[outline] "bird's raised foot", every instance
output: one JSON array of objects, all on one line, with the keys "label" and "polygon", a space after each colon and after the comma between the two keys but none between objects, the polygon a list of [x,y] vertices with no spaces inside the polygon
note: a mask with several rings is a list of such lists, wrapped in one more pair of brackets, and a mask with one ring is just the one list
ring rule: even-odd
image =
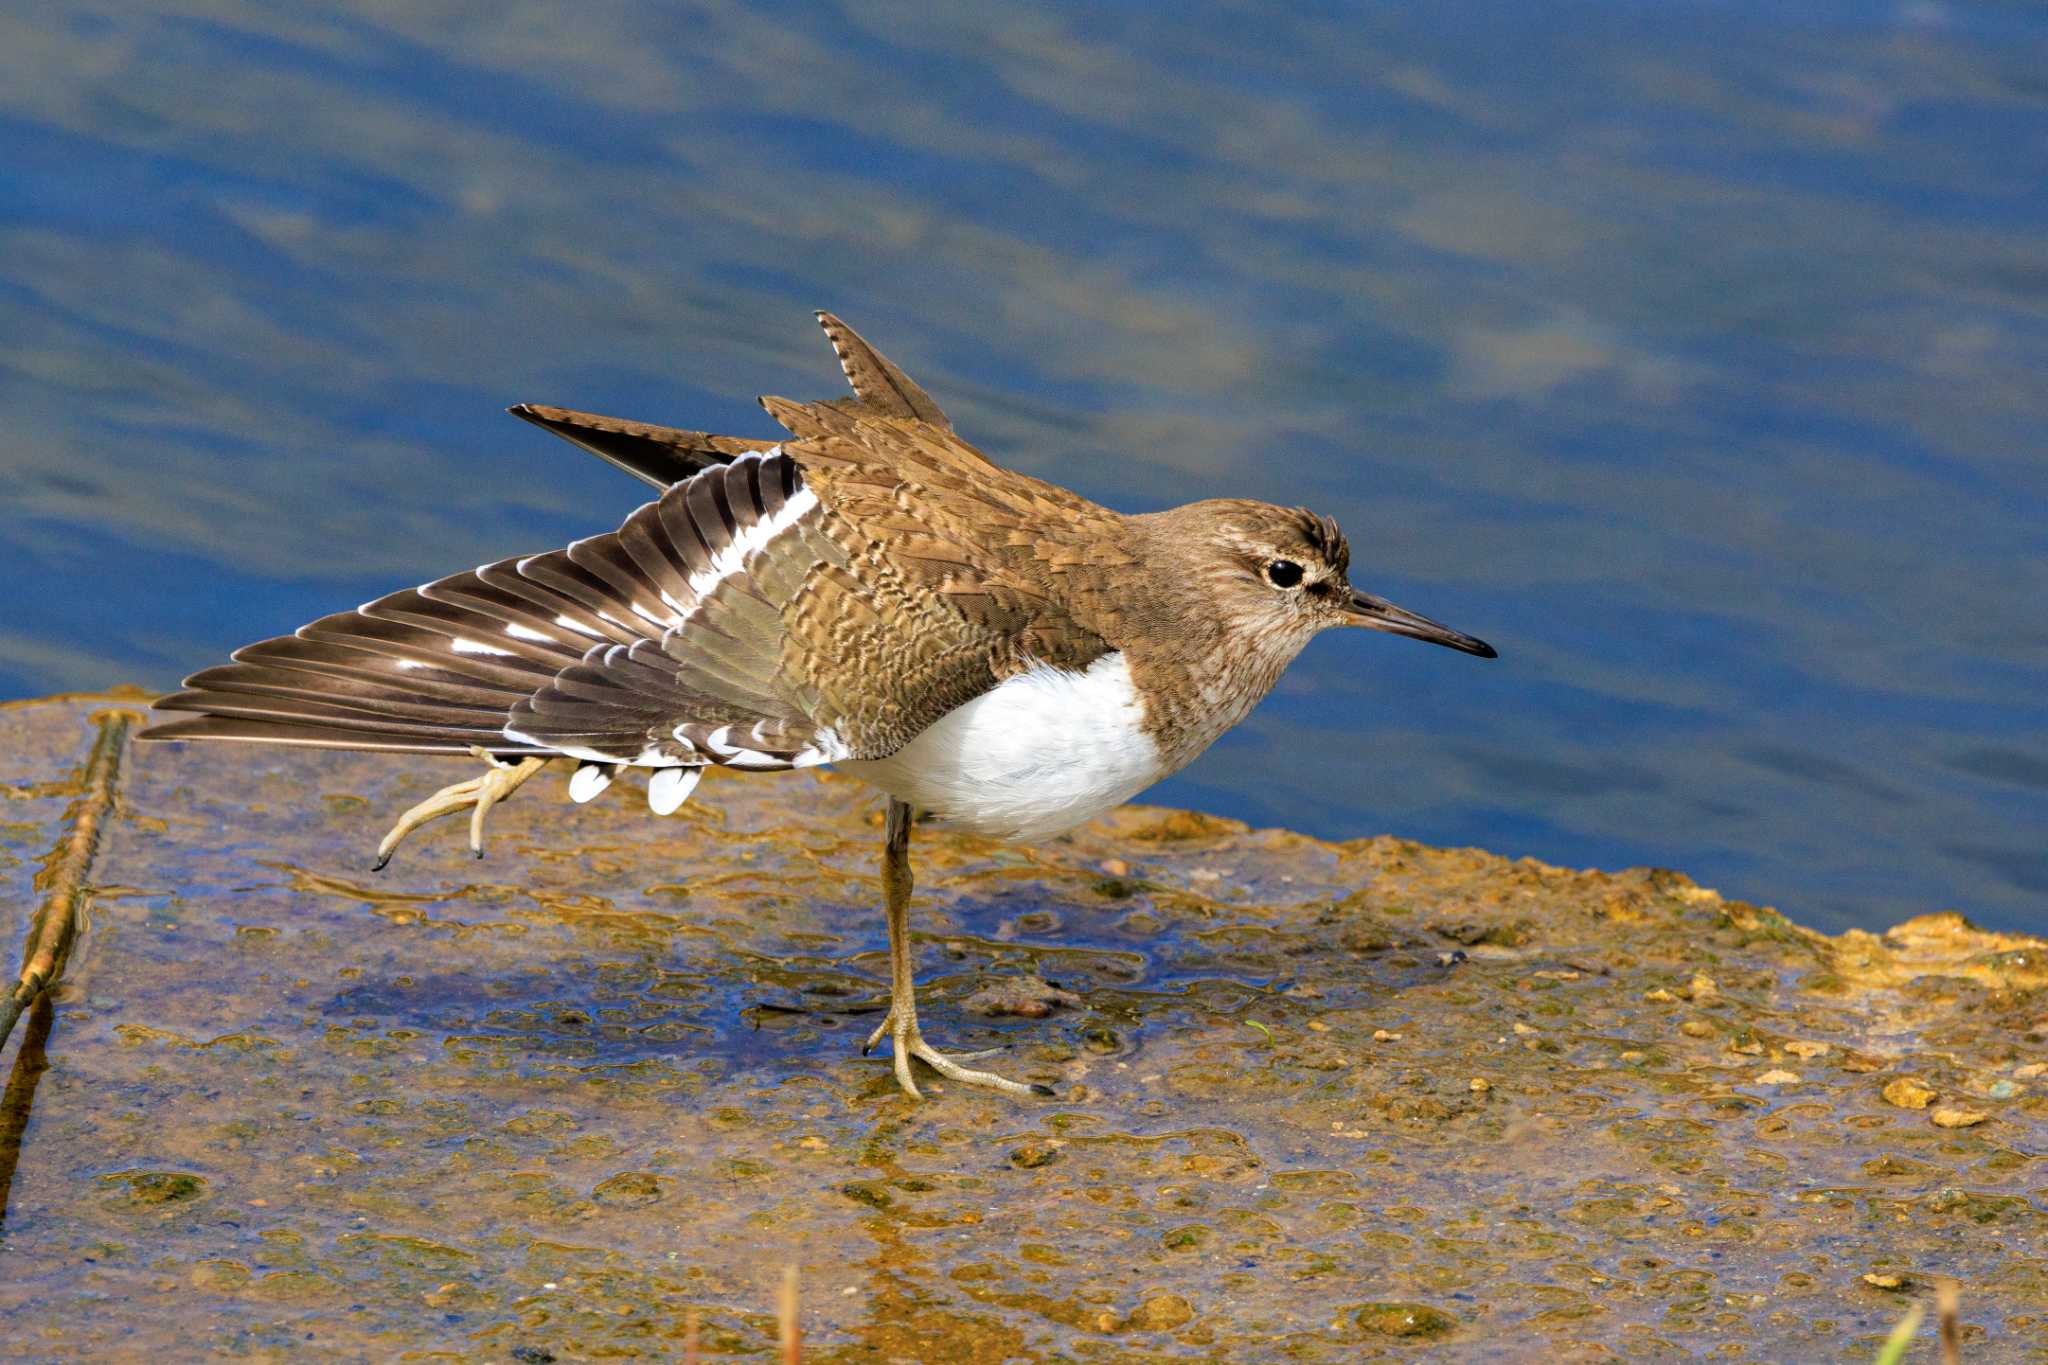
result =
[{"label": "bird's raised foot", "polygon": [[378,846],[373,870],[380,871],[387,865],[399,844],[415,829],[435,819],[465,809],[471,809],[469,845],[476,857],[483,858],[482,834],[485,817],[490,807],[508,797],[551,760],[532,755],[508,763],[478,746],[471,746],[470,752],[490,765],[485,774],[444,788],[404,813]]},{"label": "bird's raised foot", "polygon": [[[885,1036],[892,1038],[895,1072],[900,1088],[913,1099],[924,1098],[911,1074],[910,1059],[915,1056],[943,1077],[963,1084],[981,1086],[1018,1096],[1050,1097],[1056,1093],[1051,1086],[1040,1083],[1018,1083],[992,1073],[961,1066],[957,1059],[940,1052],[925,1041],[914,1015],[901,1016],[894,1009],[872,1033],[861,1051],[864,1056],[872,1052]],[[991,1055],[992,1050],[959,1055],[971,1058]]]}]

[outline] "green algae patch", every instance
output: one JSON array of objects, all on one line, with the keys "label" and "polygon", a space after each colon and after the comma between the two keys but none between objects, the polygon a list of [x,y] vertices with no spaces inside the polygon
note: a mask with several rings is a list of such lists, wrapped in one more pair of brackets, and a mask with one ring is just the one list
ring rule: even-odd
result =
[{"label": "green algae patch", "polygon": [[114,1204],[141,1209],[184,1204],[204,1199],[208,1192],[208,1183],[204,1177],[189,1173],[168,1171],[127,1171],[99,1177],[100,1182],[110,1193]]},{"label": "green algae patch", "polygon": [[[1584,872],[1384,837],[1334,844],[1185,813],[1132,807],[1035,850],[918,833],[914,930],[927,1035],[1058,1094],[1025,1105],[922,1076],[930,1100],[912,1104],[862,1043],[887,1010],[888,957],[875,877],[877,801],[832,776],[710,777],[681,816],[649,818],[630,774],[584,807],[545,774],[491,814],[480,864],[455,821],[422,830],[376,875],[369,852],[398,810],[473,771],[469,762],[195,746],[133,749],[91,879],[103,888],[50,1011],[26,1017],[2,1054],[0,1331],[44,1357],[679,1359],[693,1318],[705,1357],[774,1358],[776,1285],[798,1266],[807,1360],[1352,1362],[1363,1357],[1867,1359],[1898,1317],[1945,1275],[1962,1283],[1966,1353],[2024,1359],[2047,1325],[2048,945],[1929,914],[1886,933],[1824,937],[1663,871]],[[44,853],[62,843],[96,701],[0,707],[0,782],[9,792],[0,922],[19,944]]]},{"label": "green algae patch", "polygon": [[1395,1303],[1369,1303],[1350,1313],[1351,1322],[1361,1332],[1369,1336],[1401,1338],[1434,1338],[1448,1335],[1458,1327],[1456,1319],[1441,1310],[1422,1303],[1399,1302]]}]

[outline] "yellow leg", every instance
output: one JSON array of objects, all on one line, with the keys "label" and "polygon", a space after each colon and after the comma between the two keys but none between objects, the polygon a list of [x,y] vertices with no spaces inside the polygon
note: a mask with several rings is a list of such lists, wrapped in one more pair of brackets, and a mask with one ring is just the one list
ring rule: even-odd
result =
[{"label": "yellow leg", "polygon": [[503,762],[479,746],[471,746],[471,753],[491,765],[483,775],[449,786],[405,812],[378,846],[374,870],[383,870],[401,841],[422,824],[463,809],[472,809],[469,844],[477,859],[483,857],[482,834],[485,817],[490,807],[508,797],[552,760],[530,755],[511,763]]},{"label": "yellow leg", "polygon": [[1055,1094],[1050,1085],[1017,1083],[988,1072],[965,1068],[924,1041],[917,1019],[914,989],[914,966],[907,923],[907,910],[913,884],[908,852],[911,808],[892,798],[888,805],[882,875],[890,943],[892,1001],[889,1013],[868,1039],[862,1053],[871,1052],[886,1034],[893,1042],[895,1075],[902,1090],[915,1100],[923,1098],[911,1074],[910,1059],[916,1056],[945,1078],[964,1084],[985,1086],[1018,1096]]}]

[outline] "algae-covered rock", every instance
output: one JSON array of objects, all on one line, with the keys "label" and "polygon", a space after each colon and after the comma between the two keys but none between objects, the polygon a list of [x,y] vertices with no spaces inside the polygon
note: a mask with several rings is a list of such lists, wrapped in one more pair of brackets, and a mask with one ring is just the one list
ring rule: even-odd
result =
[{"label": "algae-covered rock", "polygon": [[1055,1010],[1083,1008],[1085,1002],[1076,994],[1053,985],[1034,975],[1022,975],[989,983],[962,1001],[961,1008],[967,1012],[989,1016],[1012,1016],[1035,1019],[1049,1017]]},{"label": "algae-covered rock", "polygon": [[1183,1327],[1195,1317],[1194,1309],[1186,1299],[1176,1294],[1166,1293],[1147,1297],[1131,1314],[1128,1325],[1135,1330],[1148,1331],[1172,1331]]},{"label": "algae-covered rock", "polygon": [[656,1203],[665,1196],[664,1184],[661,1178],[647,1172],[624,1172],[600,1182],[591,1192],[591,1197],[597,1204],[615,1207],[640,1207]]},{"label": "algae-covered rock", "polygon": [[183,1172],[138,1170],[100,1177],[102,1184],[114,1190],[116,1202],[141,1207],[172,1205],[200,1199],[207,1193],[207,1182],[202,1176]]},{"label": "algae-covered rock", "polygon": [[1368,1335],[1401,1338],[1430,1338],[1443,1336],[1455,1330],[1457,1323],[1455,1318],[1439,1309],[1421,1302],[1369,1303],[1355,1311],[1351,1317],[1357,1328]]},{"label": "algae-covered rock", "polygon": [[[1027,1104],[926,1078],[924,1105],[898,1093],[885,1052],[860,1056],[889,994],[872,795],[831,775],[712,776],[675,818],[651,818],[630,774],[583,807],[546,774],[491,814],[480,863],[454,821],[418,833],[380,875],[371,849],[400,809],[473,771],[470,762],[197,746],[132,749],[90,878],[96,893],[51,1011],[25,1016],[1,1058],[0,1187],[6,1194],[0,1336],[39,1357],[676,1358],[693,1315],[705,1358],[772,1357],[782,1268],[799,1266],[807,1360],[1348,1362],[1373,1353],[1523,1359],[1864,1358],[1912,1299],[1952,1275],[1986,1359],[2027,1358],[2048,1318],[2040,1239],[2048,1194],[2048,945],[1940,916],[1831,940],[1663,871],[1586,872],[1379,837],[1339,843],[1136,806],[1035,850],[918,832],[914,921],[926,1035],[1002,1071],[1056,1083],[1057,1099]],[[1,929],[21,943],[46,852],[64,844],[101,698],[0,707]]]}]

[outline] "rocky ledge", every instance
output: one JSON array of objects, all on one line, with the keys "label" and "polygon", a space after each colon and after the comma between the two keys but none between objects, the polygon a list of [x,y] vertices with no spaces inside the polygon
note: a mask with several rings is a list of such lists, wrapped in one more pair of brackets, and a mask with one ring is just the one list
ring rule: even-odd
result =
[{"label": "rocky ledge", "polygon": [[[0,1112],[0,1329],[15,1356],[672,1358],[694,1319],[706,1355],[773,1356],[776,1284],[796,1264],[808,1361],[1339,1361],[1440,1352],[1510,1359],[1869,1359],[1883,1333],[1942,1275],[1960,1282],[1965,1338],[2005,1361],[2048,1350],[2048,942],[1979,932],[1952,915],[1829,939],[1664,870],[1578,871],[1380,837],[1335,844],[1186,813],[1134,807],[1038,850],[920,833],[918,927],[926,1032],[943,1047],[1000,1050],[985,1065],[1059,1087],[1036,1105],[940,1085],[912,1104],[858,1047],[884,1005],[887,957],[875,875],[879,804],[856,784],[828,777],[711,778],[678,817],[650,818],[632,782],[580,808],[546,775],[491,817],[487,861],[471,860],[453,822],[424,830],[377,876],[368,852],[397,811],[470,770],[465,763],[193,745],[128,751],[90,877],[90,911],[55,999],[16,1028]],[[95,722],[119,698],[61,698],[0,708],[0,924],[20,943],[72,836]]]}]

